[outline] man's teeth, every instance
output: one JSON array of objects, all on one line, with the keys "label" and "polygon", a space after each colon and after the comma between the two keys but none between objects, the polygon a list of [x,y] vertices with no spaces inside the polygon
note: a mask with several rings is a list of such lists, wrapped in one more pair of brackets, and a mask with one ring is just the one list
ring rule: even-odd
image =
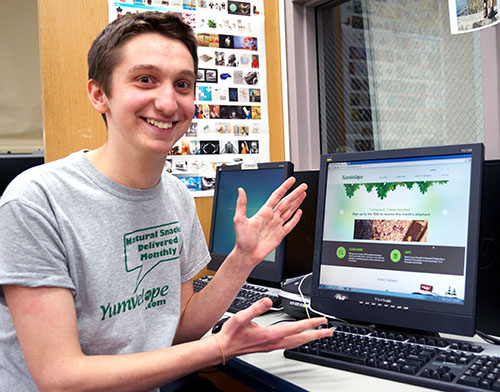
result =
[{"label": "man's teeth", "polygon": [[161,122],[155,120],[149,119],[147,119],[147,121],[148,123],[163,129],[167,129],[172,127],[172,123],[171,122],[167,123]]}]

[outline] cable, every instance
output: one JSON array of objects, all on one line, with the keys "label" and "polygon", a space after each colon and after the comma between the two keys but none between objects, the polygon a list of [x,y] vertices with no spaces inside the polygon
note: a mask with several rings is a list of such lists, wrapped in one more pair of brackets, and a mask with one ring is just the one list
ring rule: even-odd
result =
[{"label": "cable", "polygon": [[279,320],[274,322],[271,324],[269,325],[276,325],[282,323],[294,322],[298,320],[295,319],[282,319],[284,320]]},{"label": "cable", "polygon": [[485,333],[481,331],[476,329],[476,334],[488,343],[498,345],[500,345],[500,339]]},{"label": "cable", "polygon": [[298,291],[301,297],[304,307],[306,311],[307,316],[310,320],[311,317],[308,309],[309,306],[306,301],[305,297],[302,292],[301,287],[303,283],[308,276],[312,276],[312,271],[311,273],[304,275],[300,281],[298,285]]},{"label": "cable", "polygon": [[301,297],[308,318],[310,319],[311,317],[309,313],[309,310],[315,313],[320,316],[326,317],[326,318],[339,321],[343,323],[350,324],[345,320],[341,319],[335,316],[323,313],[314,309],[310,306],[310,303],[308,304],[302,291],[301,287],[303,283],[307,277],[312,276],[312,271],[311,273],[304,275],[300,281],[298,287],[298,291]]}]

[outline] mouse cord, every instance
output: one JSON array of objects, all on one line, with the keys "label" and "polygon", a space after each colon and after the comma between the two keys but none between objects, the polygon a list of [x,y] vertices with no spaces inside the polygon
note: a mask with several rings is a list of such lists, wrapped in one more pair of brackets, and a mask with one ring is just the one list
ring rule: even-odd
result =
[{"label": "mouse cord", "polygon": [[300,295],[304,306],[306,311],[307,316],[310,320],[311,317],[308,309],[309,305],[307,303],[304,295],[301,289],[301,287],[303,283],[308,276],[312,276],[312,273],[310,273],[303,276],[298,285],[298,291]]}]

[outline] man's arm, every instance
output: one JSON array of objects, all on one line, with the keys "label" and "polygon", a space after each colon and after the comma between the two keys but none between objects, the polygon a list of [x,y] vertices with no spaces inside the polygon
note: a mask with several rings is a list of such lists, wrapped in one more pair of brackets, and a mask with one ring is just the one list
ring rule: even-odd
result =
[{"label": "man's arm", "polygon": [[[72,295],[69,289],[48,287],[33,288],[4,285],[3,289],[23,353],[32,377],[41,391],[136,391],[153,389],[200,369],[221,363],[223,355],[216,339],[212,337],[144,353],[116,355],[102,355],[88,356],[83,353],[79,344],[75,308]],[[266,311],[271,302],[262,301],[239,313],[225,325],[218,338],[226,359],[249,352],[291,347],[331,334],[329,329],[315,330],[310,329],[326,321],[318,318],[284,325],[268,327],[258,327],[251,322],[252,318]]]},{"label": "man's arm", "polygon": [[221,354],[218,344],[212,338],[144,353],[117,355],[88,356],[83,353],[79,343],[75,307],[70,289],[47,287],[33,288],[5,285],[3,288],[21,347],[30,372],[40,391],[126,391],[149,390],[165,384],[199,369],[221,363]]},{"label": "man's arm", "polygon": [[276,189],[259,211],[250,220],[246,216],[246,195],[243,189],[239,189],[239,194],[234,219],[236,238],[236,243],[234,248],[219,268],[209,284],[200,292],[193,295],[192,282],[183,283],[181,297],[182,305],[180,322],[175,339],[175,343],[193,340],[200,337],[216,323],[228,308],[254,267],[260,263],[270,252],[278,246],[286,235],[293,229],[300,219],[301,212],[298,208],[306,196],[307,185],[302,185],[285,197],[284,196],[296,181],[292,177]]}]

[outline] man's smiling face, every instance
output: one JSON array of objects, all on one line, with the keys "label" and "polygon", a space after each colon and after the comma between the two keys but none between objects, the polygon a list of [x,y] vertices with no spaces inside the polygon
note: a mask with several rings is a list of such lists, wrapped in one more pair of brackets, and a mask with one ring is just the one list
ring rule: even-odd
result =
[{"label": "man's smiling face", "polygon": [[194,100],[195,78],[193,60],[186,46],[180,41],[168,38],[156,33],[146,33],[135,37],[126,42],[119,50],[120,59],[113,71],[110,94],[106,97],[108,132],[108,142],[125,149],[132,149],[139,153],[167,154],[175,143],[188,129],[194,114]]}]

